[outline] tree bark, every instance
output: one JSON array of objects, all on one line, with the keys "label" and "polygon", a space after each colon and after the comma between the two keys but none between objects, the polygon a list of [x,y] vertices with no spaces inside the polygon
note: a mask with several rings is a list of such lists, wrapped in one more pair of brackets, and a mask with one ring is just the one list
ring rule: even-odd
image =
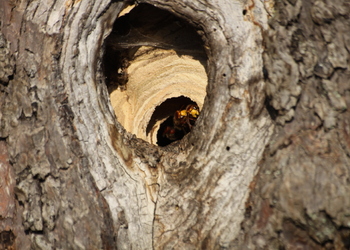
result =
[{"label": "tree bark", "polygon": [[350,6],[347,1],[281,1],[276,3],[274,16],[270,21],[270,26],[264,34],[265,47],[264,56],[264,65],[268,73],[267,86],[268,106],[278,124],[261,161],[259,171],[252,184],[253,188],[247,203],[246,219],[242,225],[240,245],[252,249],[350,249],[349,207],[350,201],[349,197],[350,143],[349,106],[350,102],[349,61],[350,35],[347,31],[350,27],[349,16]]},{"label": "tree bark", "polygon": [[349,195],[350,137],[349,110],[350,100],[349,67],[350,37],[349,4],[345,1],[261,1],[253,0],[219,1],[180,0],[168,1],[146,0],[139,1],[167,11],[191,24],[201,36],[207,56],[208,85],[201,114],[191,132],[182,139],[164,147],[153,145],[127,132],[118,121],[111,104],[103,68],[105,42],[119,14],[131,1],[24,1],[0,0],[1,23],[0,44],[0,181],[0,246],[5,249],[288,249],[304,248],[317,249],[345,249],[350,247]]}]

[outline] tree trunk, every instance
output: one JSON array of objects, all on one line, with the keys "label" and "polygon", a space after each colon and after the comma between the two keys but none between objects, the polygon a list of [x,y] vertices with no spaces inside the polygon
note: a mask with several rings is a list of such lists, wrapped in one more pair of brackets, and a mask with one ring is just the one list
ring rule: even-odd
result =
[{"label": "tree trunk", "polygon": [[[0,42],[0,173],[0,248],[9,249],[320,249],[346,249],[350,247],[350,180],[350,110],[349,58],[350,48],[350,5],[345,1],[303,1],[299,0],[267,1],[247,0],[219,1],[179,0],[170,1],[142,0],[136,4],[132,26],[116,25],[126,7],[135,3],[131,1],[22,1],[0,0],[1,23]],[[201,113],[190,133],[165,147],[158,146],[146,132],[146,123],[166,99],[186,96],[200,105]],[[141,71],[141,78],[133,76],[143,59],[142,46],[154,47],[145,65],[159,58],[176,57],[178,61],[197,58],[207,75],[206,96],[200,96],[203,78],[199,76],[200,85],[163,83],[184,77],[173,68],[164,73]],[[144,97],[142,88],[131,91],[134,79],[141,81],[154,75],[161,87],[169,88],[169,95],[150,91]],[[112,89],[123,90],[131,109],[118,113],[123,102],[113,105]],[[194,39],[183,42],[188,35],[184,23],[191,25],[200,37],[200,50]],[[177,35],[164,35],[172,23],[182,27]],[[167,12],[163,21],[157,9]],[[135,59],[124,63],[133,51]],[[154,119],[154,128],[159,128],[160,120]],[[146,30],[153,36],[139,35]]]}]

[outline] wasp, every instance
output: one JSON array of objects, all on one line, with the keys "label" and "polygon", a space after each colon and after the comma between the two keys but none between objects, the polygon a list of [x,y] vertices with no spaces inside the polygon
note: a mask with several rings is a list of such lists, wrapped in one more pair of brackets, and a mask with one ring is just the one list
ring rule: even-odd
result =
[{"label": "wasp", "polygon": [[184,109],[176,110],[173,116],[173,126],[168,126],[164,129],[163,133],[163,137],[165,137],[172,141],[178,140],[180,139],[185,135],[190,132],[195,123],[195,122],[198,117],[200,113],[198,105],[194,104],[188,104]]},{"label": "wasp", "polygon": [[168,126],[164,129],[163,133],[163,137],[165,137],[172,141],[178,140],[177,133],[177,132],[174,127],[170,126]]},{"label": "wasp", "polygon": [[[188,118],[189,121],[195,121],[198,117],[200,113],[198,105],[194,104],[191,104],[186,107],[186,111]],[[191,127],[192,127],[190,123],[189,125]]]},{"label": "wasp", "polygon": [[187,133],[191,130],[194,124],[200,113],[199,111],[199,107],[195,104],[188,104],[185,109],[176,111],[173,120],[175,129],[181,130]]}]

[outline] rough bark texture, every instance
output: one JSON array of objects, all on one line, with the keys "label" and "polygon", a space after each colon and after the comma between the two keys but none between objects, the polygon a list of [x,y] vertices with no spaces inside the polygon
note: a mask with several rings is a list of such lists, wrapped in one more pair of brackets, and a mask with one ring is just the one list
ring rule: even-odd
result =
[{"label": "rough bark texture", "polygon": [[275,7],[276,11],[269,23],[270,27],[264,34],[265,45],[264,64],[267,71],[267,91],[270,109],[279,125],[275,130],[274,135],[264,153],[259,172],[252,184],[252,192],[247,203],[246,219],[242,226],[240,245],[252,249],[350,249],[350,183],[349,179],[350,163],[350,84],[349,58],[350,46],[350,6],[348,1],[298,1],[279,1]]},{"label": "rough bark texture", "polygon": [[196,1],[192,0],[159,1],[155,0],[138,1],[166,10],[192,24],[201,36],[207,55],[208,87],[202,111],[194,129],[182,140],[163,148],[148,143],[128,133],[117,120],[110,102],[102,66],[104,43],[119,13],[131,1],[20,1],[0,0],[1,23],[0,44],[0,181],[0,247],[10,249],[241,249],[349,248],[350,227],[349,208],[350,129],[348,108],[350,104],[349,63],[350,40],[349,5],[344,1],[277,1],[273,9],[273,1],[241,0]]}]

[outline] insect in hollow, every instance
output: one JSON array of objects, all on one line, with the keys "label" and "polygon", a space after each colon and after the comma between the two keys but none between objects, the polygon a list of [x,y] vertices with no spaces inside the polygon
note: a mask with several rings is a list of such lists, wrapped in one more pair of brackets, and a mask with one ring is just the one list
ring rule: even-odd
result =
[{"label": "insect in hollow", "polygon": [[182,138],[185,134],[189,133],[194,125],[196,120],[198,117],[200,113],[198,105],[194,104],[188,104],[185,109],[176,110],[173,116],[173,126],[167,126],[164,130],[162,136],[172,141],[178,140]]},{"label": "insect in hollow", "polygon": [[191,121],[195,122],[199,115],[200,114],[198,105],[194,104],[191,104],[186,107],[186,111],[188,119],[188,125],[189,125],[191,129],[192,127]]},{"label": "insect in hollow", "polygon": [[174,125],[175,129],[181,130],[187,133],[191,130],[195,122],[199,115],[200,114],[198,105],[194,104],[188,104],[185,109],[176,111],[174,115]]},{"label": "insect in hollow", "polygon": [[165,137],[172,141],[174,141],[178,139],[177,137],[177,133],[175,129],[176,128],[170,127],[172,126],[168,126],[164,129],[163,133],[163,137]]}]

